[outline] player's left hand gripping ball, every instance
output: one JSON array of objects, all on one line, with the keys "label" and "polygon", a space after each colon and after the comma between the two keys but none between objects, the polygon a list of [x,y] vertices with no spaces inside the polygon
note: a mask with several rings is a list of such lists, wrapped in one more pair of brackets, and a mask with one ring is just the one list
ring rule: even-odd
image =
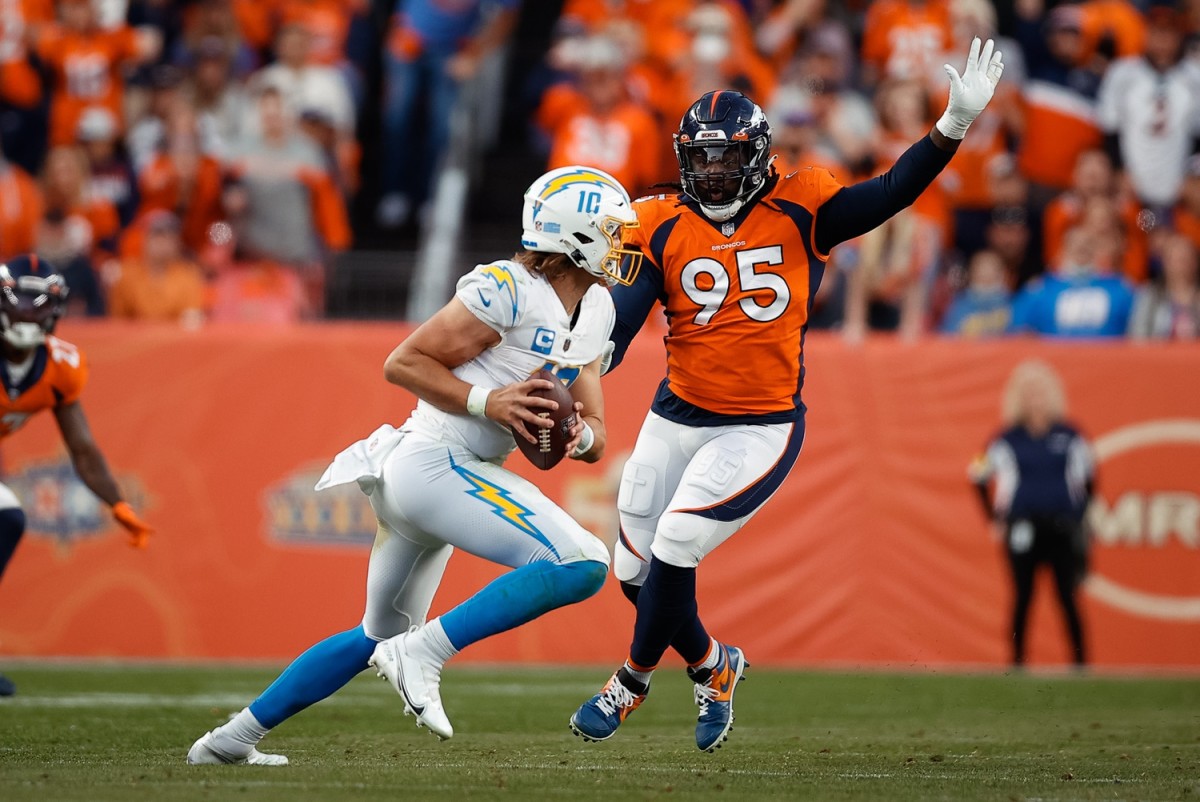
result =
[{"label": "player's left hand gripping ball", "polygon": [[127,502],[122,501],[113,506],[112,513],[115,520],[128,531],[130,545],[135,548],[146,548],[150,537],[154,530],[139,518],[137,514]]},{"label": "player's left hand gripping ball", "polygon": [[949,139],[962,140],[972,122],[978,117],[992,97],[1002,75],[1004,66],[1001,52],[995,49],[994,42],[990,39],[982,45],[977,36],[972,43],[964,70],[961,76],[953,66],[945,64],[944,69],[950,79],[950,94],[947,109],[936,124],[937,129]]}]

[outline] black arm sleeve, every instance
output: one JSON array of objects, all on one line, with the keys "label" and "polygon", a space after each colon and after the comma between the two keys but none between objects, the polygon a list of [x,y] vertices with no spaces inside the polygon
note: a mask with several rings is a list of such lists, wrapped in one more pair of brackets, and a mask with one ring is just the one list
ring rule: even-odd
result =
[{"label": "black arm sleeve", "polygon": [[936,178],[949,162],[954,153],[937,147],[928,135],[907,149],[886,174],[843,188],[821,206],[818,211],[814,235],[816,247],[822,253],[828,253],[832,247],[872,230],[911,204]]},{"label": "black arm sleeve", "polygon": [[644,323],[656,300],[662,299],[664,291],[662,271],[648,259],[644,258],[636,279],[632,285],[616,285],[612,290],[612,297],[616,311],[616,320],[612,335],[612,340],[615,346],[609,371],[614,370],[621,362],[629,345]]}]

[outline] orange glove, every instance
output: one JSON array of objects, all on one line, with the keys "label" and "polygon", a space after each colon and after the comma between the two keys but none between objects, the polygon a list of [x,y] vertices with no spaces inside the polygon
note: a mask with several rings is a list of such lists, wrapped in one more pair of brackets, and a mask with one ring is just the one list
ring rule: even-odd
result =
[{"label": "orange glove", "polygon": [[131,546],[138,549],[146,548],[150,535],[155,531],[140,519],[130,505],[124,501],[120,501],[112,507],[113,518],[129,532]]}]

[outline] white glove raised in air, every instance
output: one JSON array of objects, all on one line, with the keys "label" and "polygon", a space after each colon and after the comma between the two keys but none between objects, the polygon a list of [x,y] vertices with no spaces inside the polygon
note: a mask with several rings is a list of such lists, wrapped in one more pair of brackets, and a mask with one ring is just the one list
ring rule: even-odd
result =
[{"label": "white glove raised in air", "polygon": [[937,130],[950,139],[961,140],[972,122],[978,117],[992,97],[1003,72],[1002,53],[994,48],[994,42],[990,39],[983,43],[981,53],[981,41],[977,36],[972,42],[965,67],[961,76],[952,65],[945,64],[944,68],[950,80],[950,93],[947,109],[936,124]]}]

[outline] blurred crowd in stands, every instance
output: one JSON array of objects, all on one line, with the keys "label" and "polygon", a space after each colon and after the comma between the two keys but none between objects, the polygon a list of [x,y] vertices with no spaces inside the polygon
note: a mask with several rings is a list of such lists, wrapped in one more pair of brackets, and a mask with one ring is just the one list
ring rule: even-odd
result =
[{"label": "blurred crowd in stands", "polygon": [[896,330],[910,338],[932,330],[977,337],[1015,332],[1086,337],[1188,338],[1200,336],[1197,254],[1200,242],[1200,57],[1191,45],[1200,28],[1200,3],[1169,4],[1107,0],[1055,4],[1041,0],[880,0],[876,2],[632,0],[567,0],[550,53],[535,122],[551,167],[582,161],[610,170],[636,194],[651,192],[654,184],[678,179],[669,139],[683,108],[705,90],[723,86],[741,89],[763,106],[773,127],[777,169],[783,174],[809,165],[830,170],[844,184],[879,174],[928,130],[947,99],[943,63],[960,64],[973,36],[997,38],[1007,68],[999,91],[941,178],[906,212],[859,240],[836,248],[814,315],[814,326],[839,327],[853,341],[873,330]]},{"label": "blurred crowd in stands", "polygon": [[[564,0],[541,66],[514,79],[509,95],[529,116],[527,148],[551,167],[584,162],[610,171],[637,196],[679,179],[670,140],[683,109],[701,93],[720,86],[741,89],[763,106],[773,127],[779,173],[815,165],[847,184],[880,173],[928,129],[946,101],[945,61],[960,66],[973,36],[997,37],[1007,67],[999,92],[941,178],[908,210],[880,229],[836,249],[812,318],[816,327],[838,328],[852,341],[880,329],[911,337],[938,331],[972,337],[1024,332],[1055,336],[1185,339],[1200,337],[1197,255],[1200,243],[1200,0],[1093,0],[1059,3],[1043,0]],[[0,9],[0,258],[36,249],[67,273],[73,313],[149,319],[286,321],[321,315],[325,271],[333,254],[351,247],[359,225],[387,231],[420,222],[458,95],[489,53],[512,42],[520,15],[557,13],[559,3],[484,0],[2,0]],[[354,227],[348,212],[369,173],[373,196]],[[379,165],[362,162],[367,136],[381,140]],[[361,130],[372,106],[379,131]]]}]

